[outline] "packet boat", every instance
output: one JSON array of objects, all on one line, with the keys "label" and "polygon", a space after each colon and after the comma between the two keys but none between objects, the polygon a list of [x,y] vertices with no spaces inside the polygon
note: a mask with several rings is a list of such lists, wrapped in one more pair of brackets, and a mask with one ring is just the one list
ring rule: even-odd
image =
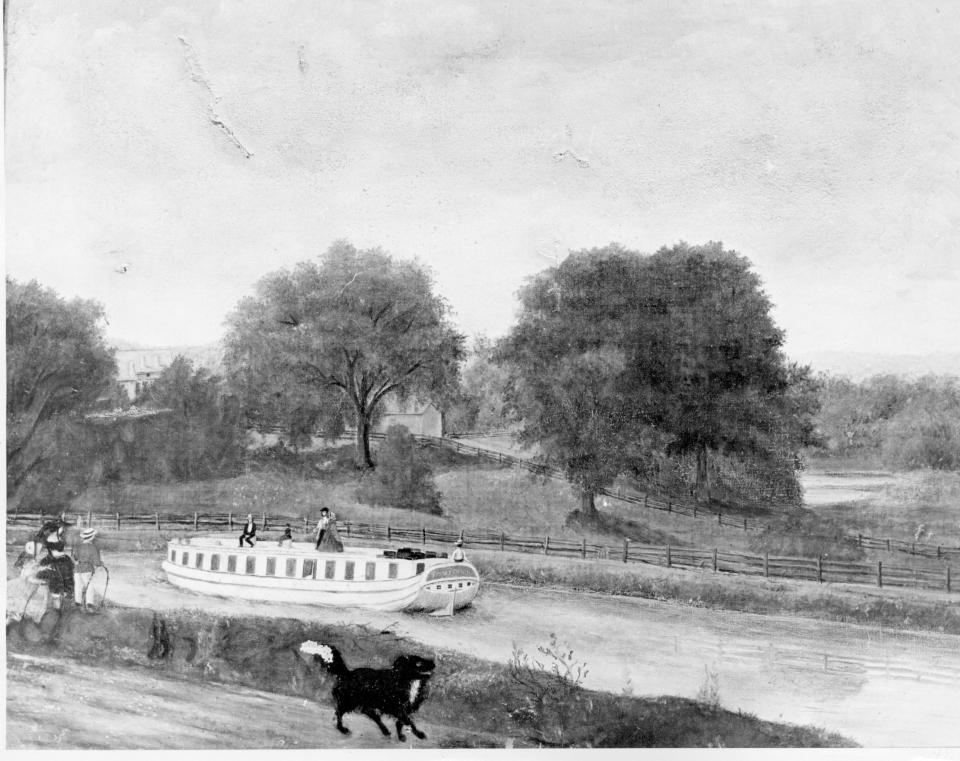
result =
[{"label": "packet boat", "polygon": [[254,547],[238,547],[236,536],[228,537],[210,536],[174,539],[169,542],[162,568],[171,584],[189,591],[253,601],[282,602],[341,607],[358,607],[387,611],[422,611],[438,614],[450,614],[471,604],[479,589],[479,576],[475,567],[465,559],[449,559],[446,554],[403,548],[395,551],[374,547],[345,547],[343,552],[324,552],[316,550],[313,543],[293,542],[279,546],[273,541],[258,542]]}]

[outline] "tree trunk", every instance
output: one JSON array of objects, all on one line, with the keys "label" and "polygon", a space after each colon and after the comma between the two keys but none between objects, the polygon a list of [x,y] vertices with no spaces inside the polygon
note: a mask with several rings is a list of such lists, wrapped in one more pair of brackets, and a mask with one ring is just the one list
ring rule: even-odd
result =
[{"label": "tree trunk", "polygon": [[598,512],[595,505],[595,493],[585,488],[581,488],[580,501],[580,511],[583,516],[592,518],[597,516]]},{"label": "tree trunk", "polygon": [[705,442],[698,445],[697,454],[696,479],[696,498],[697,502],[710,502],[710,484],[708,464],[708,450]]},{"label": "tree trunk", "polygon": [[359,469],[369,469],[374,467],[370,452],[369,436],[370,432],[370,420],[368,414],[358,410],[356,424],[356,464]]}]

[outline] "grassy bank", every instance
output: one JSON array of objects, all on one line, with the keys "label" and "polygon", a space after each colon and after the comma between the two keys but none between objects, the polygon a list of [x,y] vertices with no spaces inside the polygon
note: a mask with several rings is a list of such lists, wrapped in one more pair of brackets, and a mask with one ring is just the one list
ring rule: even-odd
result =
[{"label": "grassy bank", "polygon": [[709,570],[692,571],[641,565],[593,562],[524,555],[472,551],[469,556],[485,581],[534,586],[563,588],[660,600],[695,606],[760,614],[791,615],[821,620],[960,635],[960,600],[937,593],[919,591],[906,600],[901,590],[879,589],[849,585],[821,585],[805,582],[716,574]]},{"label": "grassy bank", "polygon": [[[430,652],[438,663],[429,698],[419,713],[426,721],[457,728],[462,734],[452,740],[451,747],[564,745],[586,747],[832,747],[853,745],[843,737],[816,729],[763,721],[749,715],[725,711],[706,690],[703,702],[677,698],[645,698],[588,691],[576,685],[576,680],[560,679],[541,669],[492,664],[449,652]],[[310,639],[338,646],[349,665],[387,666],[402,652],[423,652],[423,647],[385,632],[356,627],[311,625],[289,619],[223,618],[188,611],[159,619],[149,611],[133,609],[108,609],[98,616],[73,615],[66,621],[57,645],[32,645],[15,634],[7,636],[11,652],[44,653],[118,668],[157,670],[188,679],[238,685],[316,700],[327,708],[318,720],[334,721],[329,699],[330,677],[310,667],[294,653],[300,642]],[[162,639],[167,649],[156,647]]]}]

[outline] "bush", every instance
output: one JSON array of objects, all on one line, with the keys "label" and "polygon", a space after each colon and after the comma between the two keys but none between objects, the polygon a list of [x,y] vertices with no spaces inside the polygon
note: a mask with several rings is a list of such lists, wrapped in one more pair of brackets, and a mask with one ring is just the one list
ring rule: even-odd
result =
[{"label": "bush", "polygon": [[440,493],[435,486],[431,467],[417,449],[417,444],[407,428],[401,425],[394,425],[388,429],[386,438],[378,453],[378,461],[375,471],[364,476],[356,495],[359,501],[371,505],[380,505],[422,511],[438,515],[442,514]]}]

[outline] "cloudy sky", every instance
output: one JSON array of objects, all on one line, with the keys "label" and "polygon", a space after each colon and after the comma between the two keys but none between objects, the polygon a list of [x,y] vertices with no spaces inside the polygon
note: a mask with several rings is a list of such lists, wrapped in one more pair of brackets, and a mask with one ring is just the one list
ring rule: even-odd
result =
[{"label": "cloudy sky", "polygon": [[428,263],[465,333],[502,334],[514,320],[518,286],[560,252],[614,241],[645,252],[678,241],[720,240],[754,261],[795,354],[824,349],[900,353],[956,351],[960,312],[960,2],[933,2],[563,2],[344,2],[117,0],[9,0],[6,136],[8,274],[104,302],[113,336],[155,345],[204,343],[220,336],[225,314],[265,273],[317,255],[339,237]]}]

